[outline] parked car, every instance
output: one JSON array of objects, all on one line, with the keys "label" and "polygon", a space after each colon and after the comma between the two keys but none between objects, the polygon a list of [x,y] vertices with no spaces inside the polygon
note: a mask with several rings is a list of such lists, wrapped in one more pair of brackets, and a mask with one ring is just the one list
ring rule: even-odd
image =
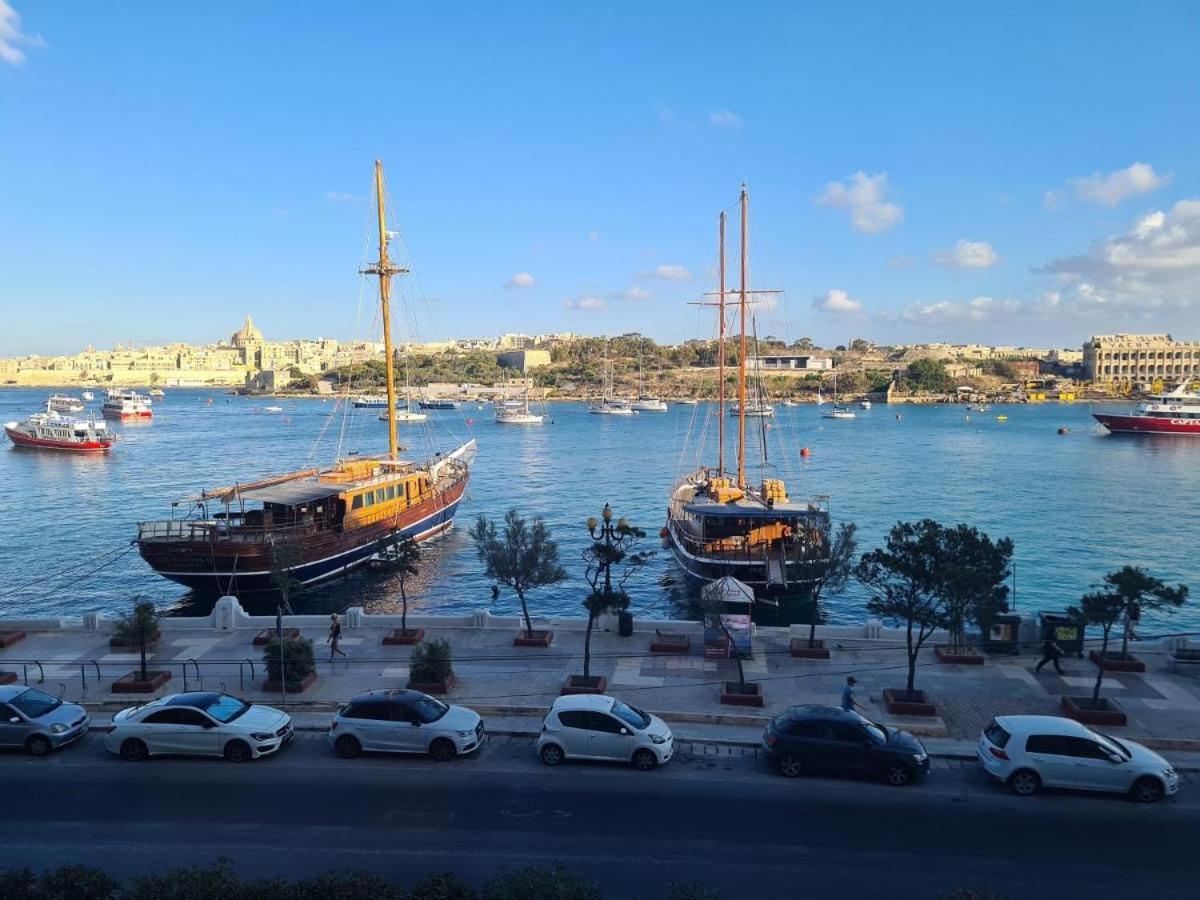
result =
[{"label": "parked car", "polygon": [[141,761],[153,755],[191,755],[223,757],[234,762],[243,762],[272,754],[281,749],[294,735],[290,715],[271,707],[258,705],[226,694],[214,692],[189,692],[164,697],[146,704],[125,709],[114,715],[112,729],[105,737],[105,748],[129,761]]},{"label": "parked car", "polygon": [[905,786],[929,773],[929,757],[922,743],[910,733],[870,721],[857,713],[827,706],[807,705],[793,707],[769,722],[763,736],[763,748],[769,761],[786,777],[796,777],[806,771],[819,771],[881,778],[890,785]]},{"label": "parked car", "polygon": [[667,725],[659,718],[629,705],[614,697],[599,695],[570,695],[557,698],[545,720],[536,746],[543,764],[554,766],[566,759],[584,759],[618,761],[630,764],[638,770],[647,771],[671,760],[674,747],[673,736]]},{"label": "parked car", "polygon": [[1155,802],[1178,791],[1178,775],[1167,760],[1145,747],[1127,739],[1118,739],[1093,730],[1074,720],[1058,716],[997,716],[983,729],[977,747],[977,758],[981,769],[991,777],[1008,785],[1013,792],[1022,796],[1034,795],[1043,787],[1067,788],[1125,793],[1142,802]]},{"label": "parked car", "polygon": [[482,718],[469,708],[447,704],[438,699],[414,690],[377,690],[360,694],[339,709],[332,722],[328,735],[329,741],[341,758],[355,758],[365,751],[408,753],[427,753],[437,761],[447,761],[474,752],[483,742],[485,731]]},{"label": "parked car", "polygon": [[64,702],[60,699],[39,690],[21,685],[0,686],[0,747],[22,747],[33,756],[44,756],[81,738],[89,729],[90,719],[86,711],[79,705]]}]

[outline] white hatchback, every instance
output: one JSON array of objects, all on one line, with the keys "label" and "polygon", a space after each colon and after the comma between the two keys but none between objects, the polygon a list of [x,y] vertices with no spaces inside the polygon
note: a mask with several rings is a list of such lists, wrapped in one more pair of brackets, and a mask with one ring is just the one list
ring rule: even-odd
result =
[{"label": "white hatchback", "polygon": [[271,707],[256,705],[232,696],[215,692],[189,692],[164,697],[146,704],[121,710],[113,718],[112,728],[105,738],[105,747],[128,761],[141,761],[152,755],[191,755],[223,757],[233,762],[242,762],[272,754],[282,748],[294,735],[290,715]]},{"label": "white hatchback", "polygon": [[466,707],[450,705],[423,693],[412,690],[377,690],[358,695],[349,703],[341,707],[332,721],[328,739],[337,754],[346,759],[358,757],[364,751],[403,753],[427,753],[437,761],[446,762],[458,756],[473,753],[482,745],[485,735],[483,720],[476,712]]},{"label": "white hatchback", "polygon": [[1124,793],[1142,802],[1155,802],[1178,791],[1178,775],[1167,760],[1140,744],[1097,732],[1076,721],[1061,716],[998,716],[982,731],[977,747],[977,759],[984,773],[1008,785],[1017,795],[1030,796],[1043,787],[1066,788]]},{"label": "white hatchback", "polygon": [[647,771],[670,760],[673,753],[673,736],[667,725],[659,718],[628,705],[616,698],[600,695],[572,695],[557,698],[545,720],[536,746],[543,764],[554,766],[566,759],[587,759],[625,762],[640,770]]}]

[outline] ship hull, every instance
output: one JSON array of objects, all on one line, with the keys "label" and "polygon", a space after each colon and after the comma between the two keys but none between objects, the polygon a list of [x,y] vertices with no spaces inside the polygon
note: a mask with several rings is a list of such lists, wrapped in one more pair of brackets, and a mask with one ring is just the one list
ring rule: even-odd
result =
[{"label": "ship hull", "polygon": [[60,441],[34,437],[16,429],[5,428],[5,432],[15,446],[31,449],[48,450],[81,453],[99,453],[111,450],[112,442],[90,441]]},{"label": "ship hull", "polygon": [[1112,433],[1131,434],[1162,434],[1200,436],[1200,419],[1189,419],[1142,415],[1119,415],[1094,413],[1093,417]]}]

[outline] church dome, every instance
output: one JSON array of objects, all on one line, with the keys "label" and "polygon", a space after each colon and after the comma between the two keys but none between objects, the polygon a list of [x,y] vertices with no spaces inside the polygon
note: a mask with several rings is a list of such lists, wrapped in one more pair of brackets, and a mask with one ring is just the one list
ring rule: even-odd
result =
[{"label": "church dome", "polygon": [[236,347],[243,347],[255,343],[259,344],[263,343],[263,336],[261,332],[254,324],[251,317],[247,315],[245,322],[242,328],[232,334],[231,343]]}]

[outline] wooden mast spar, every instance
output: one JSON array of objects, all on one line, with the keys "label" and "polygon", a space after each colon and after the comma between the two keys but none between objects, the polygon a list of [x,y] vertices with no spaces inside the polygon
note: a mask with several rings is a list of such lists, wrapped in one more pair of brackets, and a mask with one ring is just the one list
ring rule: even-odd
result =
[{"label": "wooden mast spar", "polygon": [[747,233],[748,211],[748,196],[745,183],[741,186],[740,205],[741,227],[740,278],[739,297],[740,331],[738,379],[738,440],[737,471],[738,487],[744,490],[746,486],[745,475],[745,430],[746,408],[746,306],[748,237]]}]

